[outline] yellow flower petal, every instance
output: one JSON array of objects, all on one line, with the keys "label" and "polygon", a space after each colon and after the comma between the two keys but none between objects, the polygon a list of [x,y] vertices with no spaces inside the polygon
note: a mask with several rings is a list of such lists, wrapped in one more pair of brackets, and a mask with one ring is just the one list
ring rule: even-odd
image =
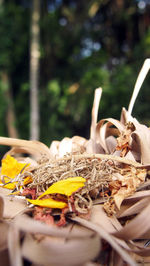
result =
[{"label": "yellow flower petal", "polygon": [[31,200],[27,199],[28,201],[29,202],[35,205],[42,206],[42,207],[55,208],[64,209],[67,205],[68,204],[62,201],[57,201],[50,198],[48,199],[41,199],[43,196],[53,194],[61,194],[65,195],[69,197],[70,196],[76,191],[80,188],[84,186],[84,184],[86,181],[86,179],[81,177],[74,177],[59,181],[50,186],[46,191],[35,200]]},{"label": "yellow flower petal", "polygon": [[16,192],[12,192],[7,195],[20,195],[20,191],[14,191]]},{"label": "yellow flower petal", "polygon": [[24,166],[25,168],[26,163],[20,163],[13,157],[9,155],[7,155],[5,159],[2,159],[2,166],[1,175],[5,175],[11,178],[13,178],[20,173],[23,168]]},{"label": "yellow flower petal", "polygon": [[38,199],[39,199],[46,195],[55,194],[55,193],[62,194],[68,196],[70,196],[80,188],[84,186],[84,184],[86,181],[86,179],[82,177],[73,177],[62,180],[61,180],[57,182],[52,185],[41,195],[40,195]]},{"label": "yellow flower petal", "polygon": [[[16,188],[17,182],[11,182],[13,183],[9,183],[3,186],[3,188],[8,188],[6,189],[14,190]],[[10,180],[5,178],[5,183],[9,182]],[[1,183],[1,182],[0,181],[0,183]]]},{"label": "yellow flower petal", "polygon": [[[26,163],[20,163],[13,157],[9,155],[7,155],[6,158],[2,159],[2,165],[1,172],[1,176],[6,176],[8,177],[4,177],[4,179],[5,183],[12,181],[10,180],[16,177],[26,165]],[[14,189],[16,186],[17,182],[11,182],[11,183],[4,185],[4,188],[10,189]],[[3,183],[0,179],[0,183],[3,184]]]},{"label": "yellow flower petal", "polygon": [[33,180],[32,177],[29,176],[25,178],[23,184],[26,185],[32,183]]},{"label": "yellow flower petal", "polygon": [[45,199],[41,200],[39,199],[33,200],[27,199],[29,203],[30,202],[32,204],[37,205],[42,207],[53,208],[63,209],[64,208],[67,206],[67,203],[61,201],[57,201],[50,198],[49,199]]}]

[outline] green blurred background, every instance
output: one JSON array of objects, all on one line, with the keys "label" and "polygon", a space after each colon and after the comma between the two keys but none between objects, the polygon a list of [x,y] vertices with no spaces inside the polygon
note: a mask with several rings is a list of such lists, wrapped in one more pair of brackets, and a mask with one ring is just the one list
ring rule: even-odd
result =
[{"label": "green blurred background", "polygon": [[[31,92],[32,88],[31,75],[31,50],[33,19],[35,5],[39,3],[38,14],[39,18],[38,25],[39,37],[36,42],[39,50],[38,63],[38,80],[37,84],[39,121],[38,119],[39,140],[48,145],[55,139],[60,140],[66,136],[70,137],[78,135],[88,138],[90,130],[91,112],[95,88],[100,86],[104,89],[99,110],[99,119],[109,117],[119,119],[122,107],[128,107],[136,79],[145,59],[150,56],[150,0],[144,0],[63,0],[18,0],[14,1],[8,0],[0,0],[0,135],[30,139],[32,123],[31,118]],[[150,90],[149,85],[150,79],[149,74],[142,87],[133,111],[133,115],[142,122],[150,126]]]}]

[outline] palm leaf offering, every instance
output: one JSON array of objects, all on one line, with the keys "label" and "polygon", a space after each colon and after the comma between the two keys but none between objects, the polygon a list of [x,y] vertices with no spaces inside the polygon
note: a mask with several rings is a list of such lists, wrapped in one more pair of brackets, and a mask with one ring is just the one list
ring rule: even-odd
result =
[{"label": "palm leaf offering", "polygon": [[[77,136],[70,138],[65,138],[61,141],[53,141],[49,147],[40,142],[0,137],[0,144],[12,147],[4,156],[1,162],[0,185],[0,249],[2,265],[23,266],[25,261],[30,265],[69,265],[85,265],[128,265],[145,265],[150,263],[150,188],[149,170],[150,166],[150,129],[133,118],[131,113],[139,90],[150,66],[150,59],[147,59],[138,77],[128,111],[124,108],[122,109],[120,121],[113,118],[103,119],[97,122],[99,102],[102,92],[101,88],[96,88],[92,112],[92,118],[90,134],[90,140]],[[28,153],[28,157],[22,156]]]}]

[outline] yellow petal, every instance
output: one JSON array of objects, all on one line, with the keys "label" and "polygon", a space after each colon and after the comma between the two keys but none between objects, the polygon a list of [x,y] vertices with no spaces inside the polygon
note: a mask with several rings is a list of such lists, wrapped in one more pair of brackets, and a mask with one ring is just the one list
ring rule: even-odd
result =
[{"label": "yellow petal", "polygon": [[50,198],[49,199],[45,199],[41,200],[39,199],[33,200],[27,199],[29,203],[30,202],[32,204],[37,205],[42,207],[53,208],[63,209],[64,208],[67,206],[67,203],[61,201],[57,201]]},{"label": "yellow petal", "polygon": [[16,192],[12,192],[7,195],[20,195],[20,191],[14,191]]},{"label": "yellow petal", "polygon": [[38,199],[42,198],[43,196],[57,193],[60,194],[68,196],[70,196],[80,188],[84,186],[84,184],[86,181],[86,179],[81,177],[73,177],[62,180],[61,180],[53,184],[41,195],[40,195]]},{"label": "yellow petal", "polygon": [[[3,184],[3,186],[2,186],[3,188],[11,189],[12,190],[15,189],[17,182],[11,182],[11,183],[9,183],[10,182],[10,178],[6,177],[3,178],[4,179],[4,183],[0,180],[0,184]],[[5,183],[5,185],[4,184]]]},{"label": "yellow petal", "polygon": [[2,164],[1,175],[5,175],[11,178],[13,178],[20,173],[23,168],[24,166],[25,168],[26,163],[20,163],[13,157],[9,155],[7,155],[6,158],[2,159]]},{"label": "yellow petal", "polygon": [[13,183],[9,183],[3,186],[3,188],[8,188],[6,189],[14,190],[16,187],[17,182],[11,182]]},{"label": "yellow petal", "polygon": [[[9,155],[7,155],[6,158],[2,159],[2,163],[1,174],[3,176],[8,176],[4,178],[5,183],[10,182],[10,180],[16,177],[26,165],[26,163],[20,163],[13,157]],[[10,183],[5,185],[2,187],[9,189],[14,189],[16,186],[17,182],[12,182]],[[3,183],[0,179],[0,183],[2,184]]]},{"label": "yellow petal", "polygon": [[26,185],[32,183],[33,180],[32,177],[29,176],[25,178],[23,184]]}]

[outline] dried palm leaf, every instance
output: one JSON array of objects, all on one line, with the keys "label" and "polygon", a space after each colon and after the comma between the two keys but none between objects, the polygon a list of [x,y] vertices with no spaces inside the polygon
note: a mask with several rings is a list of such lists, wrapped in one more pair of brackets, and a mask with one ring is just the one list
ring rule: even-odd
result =
[{"label": "dried palm leaf", "polygon": [[15,151],[19,152],[20,154],[21,150],[25,153],[28,153],[34,156],[35,156],[36,159],[40,159],[42,156],[46,156],[44,157],[49,158],[50,156],[50,152],[47,146],[44,144],[38,141],[31,141],[19,139],[10,138],[4,137],[0,137],[0,144],[3,145],[15,147],[19,148],[20,149]]}]

